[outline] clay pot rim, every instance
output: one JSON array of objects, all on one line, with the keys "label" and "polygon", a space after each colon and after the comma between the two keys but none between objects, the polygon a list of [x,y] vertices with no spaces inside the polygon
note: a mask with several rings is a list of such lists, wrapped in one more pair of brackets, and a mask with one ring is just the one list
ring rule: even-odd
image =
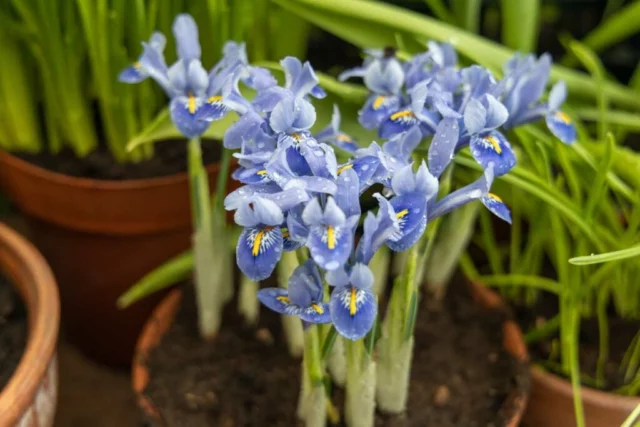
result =
[{"label": "clay pot rim", "polygon": [[19,281],[24,282],[25,291],[21,295],[27,310],[28,318],[28,335],[25,349],[17,367],[4,388],[0,393],[0,425],[14,425],[24,411],[34,400],[40,384],[40,380],[44,377],[56,350],[60,318],[60,306],[57,287],[53,274],[45,260],[32,244],[5,224],[0,223],[0,244],[15,256],[16,265],[13,272],[8,270],[11,261],[0,259],[0,267],[15,282]]},{"label": "clay pot rim", "polygon": [[[156,307],[142,329],[136,347],[131,370],[132,388],[135,394],[139,408],[149,417],[161,425],[164,425],[161,413],[144,393],[146,387],[149,381],[149,372],[146,365],[149,353],[155,348],[173,323],[182,299],[182,290],[174,289]],[[529,356],[522,332],[514,320],[506,320],[503,324],[504,340],[502,347],[518,360],[524,363],[529,363]],[[506,398],[497,414],[505,408],[512,408],[507,414],[511,415],[507,427],[517,427],[521,420],[528,402],[530,392],[529,388],[516,385]],[[497,293],[479,283],[468,281],[473,296],[477,303],[488,309],[499,309],[506,305]],[[527,373],[532,372],[528,368]]]},{"label": "clay pot rim", "polygon": [[[159,187],[169,186],[181,181],[188,179],[188,172],[181,172],[170,175],[157,177],[136,179],[113,180],[86,178],[72,176],[63,174],[46,169],[26,161],[4,150],[0,149],[0,161],[4,162],[26,174],[32,175],[44,180],[54,182],[62,186],[105,191],[112,191],[135,190]],[[218,171],[220,167],[220,163],[216,162],[206,166],[205,169],[210,173]]]},{"label": "clay pot rim", "polygon": [[[627,410],[632,411],[636,406],[640,404],[640,397],[625,396],[589,387],[583,385],[581,388],[581,394],[583,402],[592,402],[597,403],[597,406],[604,406],[616,408],[622,410]],[[531,369],[532,375],[536,380],[545,383],[557,393],[566,396],[572,396],[573,394],[571,383],[563,378],[553,373],[547,371],[537,365],[533,365]]]}]

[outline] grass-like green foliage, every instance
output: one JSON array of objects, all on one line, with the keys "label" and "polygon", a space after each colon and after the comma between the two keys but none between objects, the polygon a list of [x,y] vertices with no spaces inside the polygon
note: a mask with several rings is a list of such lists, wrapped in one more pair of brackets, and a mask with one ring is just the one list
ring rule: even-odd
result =
[{"label": "grass-like green foliage", "polygon": [[[245,40],[250,42],[250,60],[269,60],[289,54],[304,56],[309,25],[303,21],[291,19],[291,15],[267,0],[211,0],[195,1],[173,0],[7,0],[0,3],[0,55],[3,65],[0,69],[0,144],[1,149],[34,152],[47,150],[55,154],[67,145],[79,156],[84,156],[104,143],[119,162],[136,162],[153,155],[153,146],[141,145],[132,150],[127,150],[127,144],[156,121],[166,103],[164,94],[148,81],[138,85],[127,85],[117,82],[119,72],[134,61],[142,50],[141,42],[147,41],[154,29],[170,35],[172,19],[179,13],[188,12],[195,16],[201,32],[203,63],[214,64],[219,58],[223,43],[228,40]],[[168,62],[175,59],[175,46],[170,36],[166,49]],[[275,32],[285,24],[288,32]]]}]

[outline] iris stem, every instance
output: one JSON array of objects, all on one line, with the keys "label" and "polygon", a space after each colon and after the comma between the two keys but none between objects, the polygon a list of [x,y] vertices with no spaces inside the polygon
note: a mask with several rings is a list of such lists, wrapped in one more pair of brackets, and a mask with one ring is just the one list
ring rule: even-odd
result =
[{"label": "iris stem", "polygon": [[[301,322],[296,316],[285,316],[281,316],[287,346],[291,357],[299,357],[303,354],[304,348],[304,333]],[[277,265],[277,278],[279,286],[284,289],[288,289],[288,281],[296,267],[299,265],[296,252],[284,252],[280,261]]]},{"label": "iris stem", "polygon": [[209,187],[207,174],[202,162],[200,138],[196,137],[189,140],[188,145],[188,167],[193,225],[193,245],[195,264],[195,286],[198,309],[200,334],[205,339],[212,339],[220,328],[223,301],[228,296],[224,291],[223,287],[229,280],[228,252],[225,239],[213,239],[214,225],[218,234],[224,234],[224,218],[220,224],[220,217],[214,224],[209,199]]},{"label": "iris stem", "polygon": [[376,364],[365,349],[363,339],[357,341],[345,340],[345,345],[347,364],[346,399],[345,408],[345,419],[348,427],[370,427],[374,425],[375,409]]},{"label": "iris stem", "polygon": [[327,402],[325,389],[323,380],[324,376],[324,368],[322,363],[319,332],[318,326],[313,324],[308,326],[304,334],[304,342],[303,371],[301,389],[301,393],[299,397],[298,413],[298,417],[304,421],[306,427],[325,427],[327,416]]}]

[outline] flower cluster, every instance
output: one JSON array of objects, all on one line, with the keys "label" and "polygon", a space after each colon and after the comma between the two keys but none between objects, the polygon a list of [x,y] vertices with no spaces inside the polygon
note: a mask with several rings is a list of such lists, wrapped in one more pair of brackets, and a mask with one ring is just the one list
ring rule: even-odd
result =
[{"label": "flower cluster", "polygon": [[[273,311],[300,317],[305,323],[332,323],[340,334],[353,341],[367,335],[377,316],[377,298],[372,289],[374,277],[368,263],[383,244],[395,251],[406,251],[424,235],[428,222],[468,202],[479,200],[497,216],[510,223],[510,212],[503,202],[489,191],[494,177],[506,174],[517,162],[510,144],[498,128],[509,128],[545,117],[549,129],[566,144],[575,140],[575,131],[566,115],[559,110],[567,91],[561,82],[552,89],[547,103],[540,100],[549,77],[550,57],[515,56],[505,67],[505,77],[499,81],[487,70],[477,65],[458,70],[456,53],[449,44],[428,43],[428,51],[403,64],[392,49],[370,50],[363,66],[343,73],[342,78],[360,76],[371,93],[359,114],[359,121],[365,128],[376,129],[383,142],[360,146],[340,129],[340,113],[336,107],[330,125],[318,132],[310,132],[317,118],[311,99],[326,97],[310,64],[289,56],[280,62],[286,78],[282,87],[267,70],[249,65],[243,44],[226,43],[223,58],[208,74],[201,64],[197,28],[191,16],[181,14],[173,24],[179,60],[168,68],[163,57],[165,39],[160,33],[154,34],[137,63],[122,72],[121,81],[138,82],[150,76],[162,86],[170,98],[171,117],[177,128],[187,137],[200,136],[211,122],[234,110],[240,117],[225,133],[223,145],[234,151],[239,165],[232,176],[244,185],[226,196],[225,209],[235,211],[235,222],[244,228],[237,243],[236,258],[240,270],[254,281],[264,280],[272,274],[283,252],[307,247],[311,258],[295,269],[287,289],[269,288],[259,291],[258,298]],[[439,179],[458,151],[468,147],[484,173],[474,182],[438,199]],[[361,195],[376,186],[377,212],[362,212]],[[239,82],[255,90],[255,98],[246,99],[239,90]],[[334,147],[350,155],[349,160],[339,165]],[[426,151],[426,159],[414,164],[420,149]],[[325,281],[333,288],[329,296],[325,296]],[[430,139],[428,149],[418,146]]]},{"label": "flower cluster", "polygon": [[[449,45],[430,44],[429,51],[404,64],[399,61],[391,50],[371,51],[363,66],[346,72],[341,77],[361,76],[372,93],[359,114],[360,123],[367,128],[376,128],[384,143],[360,147],[339,129],[340,117],[337,108],[329,126],[314,135],[310,130],[317,118],[310,98],[323,96],[318,87],[318,80],[310,65],[289,57],[280,62],[287,78],[284,86],[272,86],[259,91],[252,101],[242,98],[235,78],[223,90],[223,104],[239,113],[240,119],[225,133],[226,148],[241,150],[236,155],[240,165],[233,177],[245,185],[226,197],[226,209],[236,210],[235,221],[244,228],[236,248],[237,263],[242,272],[254,280],[263,280],[271,275],[283,252],[306,246],[312,258],[295,270],[287,289],[270,288],[259,291],[259,299],[270,308],[281,313],[296,315],[308,323],[333,323],[339,333],[352,340],[361,338],[370,330],[377,313],[377,299],[372,290],[373,274],[368,265],[376,251],[384,244],[394,251],[405,251],[421,239],[429,221],[473,200],[481,200],[488,209],[502,219],[510,221],[510,212],[499,198],[489,192],[494,177],[507,173],[515,164],[515,156],[507,139],[497,129],[505,124],[515,125],[531,120],[538,114],[545,113],[551,129],[570,143],[569,127],[557,127],[554,119],[563,96],[563,86],[556,86],[548,104],[536,103],[546,82],[540,75],[540,62],[525,61],[530,67],[518,66],[504,80],[498,81],[486,69],[476,66],[458,70],[456,53]],[[484,171],[479,180],[437,200],[440,176],[458,151],[467,146]],[[360,196],[376,184],[381,190],[374,194],[379,206],[377,213],[361,211]],[[427,136],[431,138],[426,160],[416,168],[413,161],[416,149]],[[522,92],[528,93],[534,84],[543,85],[539,95],[522,104]],[[346,163],[338,164],[334,148],[348,152],[351,157]],[[332,291],[326,299],[321,270]],[[510,108],[521,118],[512,119]]]}]

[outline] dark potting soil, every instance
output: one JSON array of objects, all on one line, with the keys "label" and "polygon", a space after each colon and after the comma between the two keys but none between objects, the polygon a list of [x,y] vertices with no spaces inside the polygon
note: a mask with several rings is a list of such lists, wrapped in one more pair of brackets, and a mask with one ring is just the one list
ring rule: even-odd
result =
[{"label": "dark potting soil", "polygon": [[[227,310],[223,329],[214,342],[202,342],[197,335],[193,292],[187,291],[173,327],[147,361],[151,379],[146,392],[156,406],[161,409],[163,420],[170,427],[212,426],[233,427],[289,427],[299,425],[295,416],[299,386],[300,361],[290,358],[283,340],[280,317],[264,308],[257,328],[245,327],[234,309]],[[518,386],[525,390],[528,386],[526,368],[501,349],[502,339],[502,323],[506,313],[484,310],[475,304],[463,284],[451,287],[446,300],[436,308],[424,301],[416,327],[416,341],[407,415],[398,417],[377,416],[376,427],[473,426],[502,426],[510,414],[499,412],[509,392]],[[338,404],[342,401],[343,391],[336,390],[333,401]]]},{"label": "dark potting soil", "polygon": [[[624,374],[620,368],[622,360],[634,337],[640,329],[640,320],[622,319],[616,316],[612,306],[609,311],[609,352],[604,371],[604,385],[603,390],[611,391],[625,385]],[[595,387],[593,380],[596,376],[599,354],[599,331],[597,319],[593,318],[581,320],[579,339],[579,360],[581,373],[586,374],[583,378],[583,386]],[[516,319],[525,333],[540,326],[559,312],[557,297],[547,293],[543,293],[533,306],[516,305]],[[556,332],[548,338],[529,346],[531,361],[538,362],[555,372],[554,366],[559,366],[559,354],[553,350],[553,342],[559,338]]]},{"label": "dark potting soil", "polygon": [[8,279],[4,276],[0,274],[0,391],[5,387],[18,365],[26,345],[28,332],[27,323],[27,314],[24,306],[20,298],[15,292]]},{"label": "dark potting soil", "polygon": [[[65,148],[56,155],[46,152],[36,154],[14,153],[20,158],[48,170],[70,176],[103,180],[121,180],[151,178],[171,175],[186,171],[187,165],[187,140],[170,140],[154,143],[154,155],[150,159],[135,163],[118,163],[106,147],[101,146],[83,158],[78,158],[71,149]],[[202,140],[202,151],[204,164],[211,164],[220,160],[221,154],[221,145],[218,141]]]}]

